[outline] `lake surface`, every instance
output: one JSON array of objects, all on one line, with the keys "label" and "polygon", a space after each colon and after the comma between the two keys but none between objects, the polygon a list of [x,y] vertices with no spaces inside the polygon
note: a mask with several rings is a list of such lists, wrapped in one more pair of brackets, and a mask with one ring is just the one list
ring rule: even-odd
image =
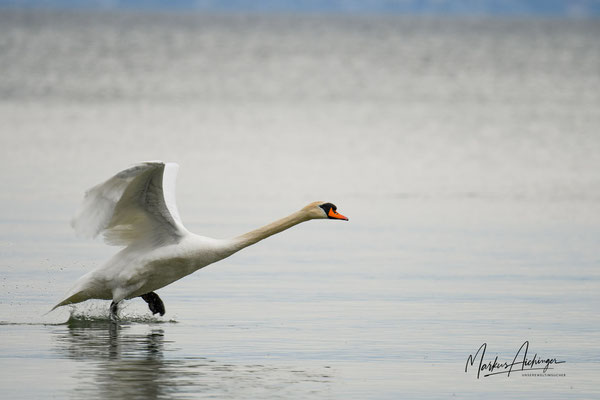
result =
[{"label": "lake surface", "polygon": [[[5,398],[137,398],[178,399],[217,398],[354,399],[503,398],[586,399],[600,397],[600,258],[598,248],[600,236],[600,24],[597,20],[451,19],[396,17],[234,16],[122,13],[78,13],[4,10],[0,12],[0,185],[0,387]],[[153,318],[140,298],[125,302],[118,325],[108,321],[108,302],[92,301],[46,313],[79,276],[107,260],[118,249],[76,237],[68,225],[85,190],[135,162],[154,159],[179,162],[178,207],[185,225],[193,232],[214,237],[231,237],[280,218],[315,200],[333,201],[350,222],[312,221],[275,236],[158,291],[166,306],[166,316]],[[482,363],[522,361],[524,342],[529,342],[527,359],[557,359],[547,371],[512,372],[477,378],[479,347],[488,344]],[[464,371],[470,354],[477,360]]]}]

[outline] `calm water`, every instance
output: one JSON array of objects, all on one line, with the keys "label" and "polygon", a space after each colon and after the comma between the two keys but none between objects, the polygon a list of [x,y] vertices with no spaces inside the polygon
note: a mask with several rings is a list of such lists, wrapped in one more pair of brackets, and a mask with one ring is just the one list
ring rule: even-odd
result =
[{"label": "calm water", "polygon": [[[0,185],[0,387],[5,398],[288,398],[506,398],[515,397],[588,399],[600,396],[600,314],[600,216],[600,25],[599,21],[414,19],[404,17],[183,16],[174,14],[78,14],[0,11]],[[285,215],[316,199],[333,201],[350,222],[313,221],[276,236],[159,291],[168,311],[163,318],[151,318],[141,299],[126,302],[119,325],[107,322],[108,302],[90,302],[44,315],[80,275],[99,265],[117,250],[99,242],[77,239],[67,224],[85,190],[134,162],[152,158],[180,163],[177,195],[180,213],[189,230],[214,237],[231,237]],[[475,366],[465,373],[466,358],[487,342],[485,361],[511,362],[523,342],[530,341],[528,356],[563,360],[544,376],[525,376],[520,372],[477,379]]]}]

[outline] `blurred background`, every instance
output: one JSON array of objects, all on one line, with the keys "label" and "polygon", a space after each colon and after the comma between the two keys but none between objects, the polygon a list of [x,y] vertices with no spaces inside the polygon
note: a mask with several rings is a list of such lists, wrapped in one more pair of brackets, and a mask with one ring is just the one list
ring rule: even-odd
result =
[{"label": "blurred background", "polygon": [[600,73],[599,29],[600,1],[422,1],[250,2],[240,1],[208,2],[58,1],[2,2],[0,77],[3,160],[11,168],[2,175],[4,190],[1,199],[4,212],[29,215],[42,207],[63,213],[73,209],[83,189],[132,163],[152,158],[181,163],[180,209],[189,219],[212,197],[275,199],[286,209],[323,196],[352,197],[472,196],[533,197],[540,199],[598,199]]},{"label": "blurred background", "polygon": [[[514,383],[513,391],[549,391],[562,398],[589,398],[599,393],[591,378],[599,369],[598,344],[598,260],[600,175],[600,2],[591,0],[459,1],[154,1],[0,0],[0,202],[0,319],[7,334],[4,363],[22,356],[24,337],[42,343],[31,362],[70,360],[63,348],[85,346],[86,341],[69,342],[63,328],[27,330],[17,323],[61,323],[69,318],[69,309],[41,317],[77,277],[100,264],[117,249],[76,238],[68,224],[86,190],[135,162],[158,159],[179,163],[178,207],[185,225],[194,232],[220,238],[237,235],[290,213],[315,200],[333,201],[349,223],[309,223],[284,233],[161,291],[165,303],[184,324],[168,325],[161,334],[178,344],[163,358],[181,360],[194,353],[237,366],[226,377],[249,377],[242,360],[260,360],[277,391],[283,378],[295,381],[298,399],[315,388],[309,383],[324,366],[338,365],[316,389],[320,396],[395,398],[401,392],[417,398],[445,394],[504,396],[507,388],[499,383],[475,387],[463,372],[465,358],[487,340],[508,357],[527,338],[545,353],[567,358],[570,379]],[[277,397],[258,381],[222,389],[214,369],[209,391],[226,397],[259,386],[263,397]],[[2,386],[18,394],[18,378],[9,375]],[[308,375],[289,377],[300,358]],[[287,369],[274,368],[264,359],[275,359],[292,365]],[[129,315],[145,313],[144,304],[131,303]],[[151,337],[137,331],[122,346]],[[206,339],[201,349],[192,340],[200,329]],[[95,361],[85,367],[91,378],[101,369]],[[106,386],[90,384],[86,391],[106,390]]]}]

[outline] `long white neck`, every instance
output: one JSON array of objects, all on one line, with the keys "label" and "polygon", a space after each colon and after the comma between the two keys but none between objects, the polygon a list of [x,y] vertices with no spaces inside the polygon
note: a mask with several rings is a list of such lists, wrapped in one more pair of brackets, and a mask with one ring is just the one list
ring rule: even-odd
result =
[{"label": "long white neck", "polygon": [[288,216],[271,223],[267,225],[249,232],[240,236],[233,238],[230,243],[232,252],[236,252],[246,247],[256,243],[266,238],[290,228],[298,224],[312,219],[308,213],[304,210],[300,210]]}]

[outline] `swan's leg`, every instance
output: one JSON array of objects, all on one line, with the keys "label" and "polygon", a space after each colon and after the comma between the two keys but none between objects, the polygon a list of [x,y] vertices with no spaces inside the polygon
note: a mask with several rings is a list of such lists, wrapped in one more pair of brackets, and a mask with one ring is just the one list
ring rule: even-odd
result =
[{"label": "swan's leg", "polygon": [[142,299],[148,303],[148,306],[153,315],[159,313],[162,317],[165,313],[165,309],[164,304],[158,295],[154,292],[150,292],[140,296]]},{"label": "swan's leg", "polygon": [[118,302],[116,302],[112,301],[110,307],[110,319],[113,321],[117,321],[118,319]]}]

